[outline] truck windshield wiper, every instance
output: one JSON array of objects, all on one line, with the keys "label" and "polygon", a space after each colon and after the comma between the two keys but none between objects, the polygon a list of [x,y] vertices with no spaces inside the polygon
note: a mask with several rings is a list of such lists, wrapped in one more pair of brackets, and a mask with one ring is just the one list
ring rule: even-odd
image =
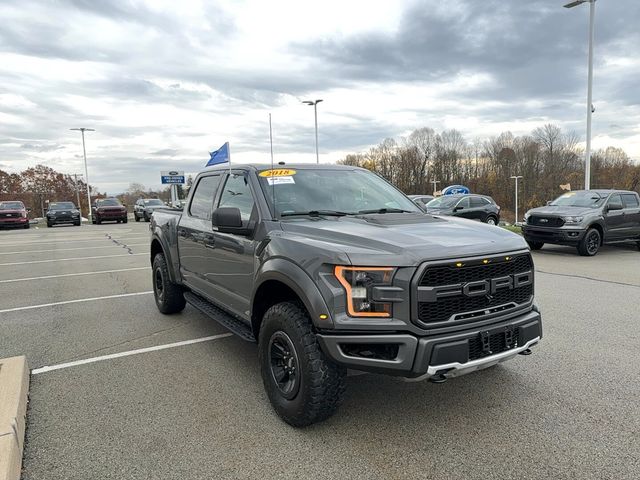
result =
[{"label": "truck windshield wiper", "polygon": [[353,213],[331,210],[310,210],[312,211],[300,212],[285,212],[280,215],[281,217],[290,216],[310,216],[314,217],[323,216],[340,216],[353,215]]},{"label": "truck windshield wiper", "polygon": [[362,210],[357,213],[362,214],[372,214],[376,213],[380,214],[393,213],[416,213],[416,212],[395,208],[389,208],[385,207],[385,208],[366,210]]}]

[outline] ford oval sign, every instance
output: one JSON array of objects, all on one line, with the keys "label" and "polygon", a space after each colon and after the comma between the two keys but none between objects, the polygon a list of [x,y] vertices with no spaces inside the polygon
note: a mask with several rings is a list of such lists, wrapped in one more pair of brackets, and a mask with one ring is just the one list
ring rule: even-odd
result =
[{"label": "ford oval sign", "polygon": [[442,195],[467,194],[471,193],[468,187],[460,185],[452,185],[447,187],[442,190]]},{"label": "ford oval sign", "polygon": [[171,175],[179,175],[179,172],[177,171],[169,171],[168,174]]}]

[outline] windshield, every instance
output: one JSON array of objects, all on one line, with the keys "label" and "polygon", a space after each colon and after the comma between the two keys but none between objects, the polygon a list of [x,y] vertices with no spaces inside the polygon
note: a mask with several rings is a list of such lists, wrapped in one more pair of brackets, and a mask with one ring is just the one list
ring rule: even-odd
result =
[{"label": "windshield", "polygon": [[120,202],[116,199],[103,199],[97,201],[97,205],[102,206],[121,206]]},{"label": "windshield", "polygon": [[415,204],[387,182],[373,173],[361,170],[287,169],[274,170],[266,170],[259,173],[260,185],[271,206],[275,195],[276,212],[278,216],[295,213],[316,212],[320,214],[329,214],[334,211],[343,214],[371,213],[379,211],[385,213],[398,210],[422,213]]},{"label": "windshield", "polygon": [[0,210],[21,210],[25,208],[23,203],[21,202],[0,202]]},{"label": "windshield", "polygon": [[601,205],[606,198],[601,196],[598,193],[590,191],[584,191],[582,192],[569,192],[562,195],[549,204],[553,206],[563,206],[582,207],[595,208]]},{"label": "windshield", "polygon": [[71,202],[60,202],[56,203],[51,203],[49,206],[49,210],[67,210],[76,209],[75,205]]},{"label": "windshield", "polygon": [[449,208],[456,204],[460,199],[460,197],[452,196],[441,196],[443,197],[436,198],[427,203],[426,208]]},{"label": "windshield", "polygon": [[154,206],[161,206],[165,204],[160,200],[158,199],[150,199],[148,200],[143,200],[143,201],[145,205]]}]

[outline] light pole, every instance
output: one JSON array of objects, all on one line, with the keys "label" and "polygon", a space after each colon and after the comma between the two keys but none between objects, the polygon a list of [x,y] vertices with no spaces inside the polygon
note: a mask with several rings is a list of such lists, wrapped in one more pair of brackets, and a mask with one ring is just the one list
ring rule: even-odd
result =
[{"label": "light pole", "polygon": [[75,186],[77,197],[77,206],[80,213],[80,217],[82,217],[82,212],[80,202],[80,195],[78,187],[78,177],[82,177],[84,175],[75,173],[71,175],[73,175],[75,179]]},{"label": "light pole", "polygon": [[433,194],[435,197],[437,185],[438,184],[442,182],[435,180],[431,180],[433,181],[429,182],[433,184]]},{"label": "light pole", "polygon": [[84,135],[85,131],[96,131],[93,129],[82,127],[80,128],[72,128],[69,130],[77,131],[81,131],[83,149],[83,153],[85,170],[85,177],[87,189],[88,213],[87,217],[89,222],[92,222],[92,214],[90,192],[89,179],[88,172],[86,152],[85,143],[85,137]]},{"label": "light pole", "polygon": [[590,3],[589,36],[588,71],[587,113],[586,149],[585,154],[585,190],[590,190],[590,168],[591,146],[591,128],[593,108],[592,103],[593,64],[594,25],[595,9],[595,0],[576,0],[564,5],[565,8],[572,8],[585,3]]},{"label": "light pole", "polygon": [[318,99],[314,101],[303,101],[302,103],[312,106],[314,106],[315,128],[315,136],[316,154],[317,164],[319,164],[319,160],[318,139],[318,131],[317,108],[317,104],[323,101],[322,99]]},{"label": "light pole", "polygon": [[515,226],[518,222],[518,179],[520,179],[524,177],[522,176],[512,176],[509,178],[515,179],[515,220],[514,224]]}]

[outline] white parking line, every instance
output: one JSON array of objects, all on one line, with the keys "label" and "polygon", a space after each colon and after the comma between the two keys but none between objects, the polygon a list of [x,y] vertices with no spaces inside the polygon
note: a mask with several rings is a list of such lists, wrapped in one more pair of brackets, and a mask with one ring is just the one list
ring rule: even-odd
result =
[{"label": "white parking line", "polygon": [[[9,243],[0,243],[0,247],[16,246],[29,245],[48,244],[55,243],[56,240],[63,241],[66,243],[81,243],[97,241],[111,241],[107,236],[103,236],[103,237],[87,239],[83,240],[84,239],[73,240],[75,239],[60,239],[40,241],[29,242]],[[137,236],[125,237],[111,237],[117,240],[126,240],[139,239],[144,238],[149,239],[149,235],[135,235]]]},{"label": "white parking line", "polygon": [[42,260],[21,262],[1,263],[0,266],[5,266],[20,265],[29,264],[46,263],[66,261],[80,260],[97,259],[123,257],[137,256],[142,255],[149,255],[149,253],[136,253],[134,254],[129,254],[109,255],[101,256],[79,257],[72,258],[56,259]]},{"label": "white parking line", "polygon": [[30,281],[48,279],[77,276],[82,276],[99,274],[114,273],[131,271],[142,270],[147,270],[152,267],[134,267],[136,268],[131,268],[112,270],[85,272],[64,274],[22,278],[5,280],[0,280],[0,284],[6,283],[10,283],[26,281]]},{"label": "white parking line", "polygon": [[145,292],[140,292],[114,295],[81,299],[71,300],[66,301],[56,302],[46,304],[34,305],[21,307],[17,307],[6,309],[0,310],[0,313],[4,313],[36,309],[54,306],[86,302],[125,297],[137,296],[151,294],[154,292],[152,291],[143,291]]},{"label": "white parking line", "polygon": [[45,366],[31,370],[32,375],[83,365],[102,361],[125,357],[145,353],[167,349],[188,345],[200,343],[229,337],[234,335],[231,332],[222,334],[167,344],[144,348],[112,354],[85,359],[49,366]]},{"label": "white parking line", "polygon": [[[79,247],[73,248],[55,249],[35,250],[4,252],[0,252],[0,255],[19,254],[44,253],[48,252],[69,251],[83,250],[98,249],[103,249],[117,247],[122,248],[122,245],[112,243],[111,245],[92,247]],[[148,246],[148,243],[142,243],[138,244],[125,244],[130,247],[137,246]]]}]

